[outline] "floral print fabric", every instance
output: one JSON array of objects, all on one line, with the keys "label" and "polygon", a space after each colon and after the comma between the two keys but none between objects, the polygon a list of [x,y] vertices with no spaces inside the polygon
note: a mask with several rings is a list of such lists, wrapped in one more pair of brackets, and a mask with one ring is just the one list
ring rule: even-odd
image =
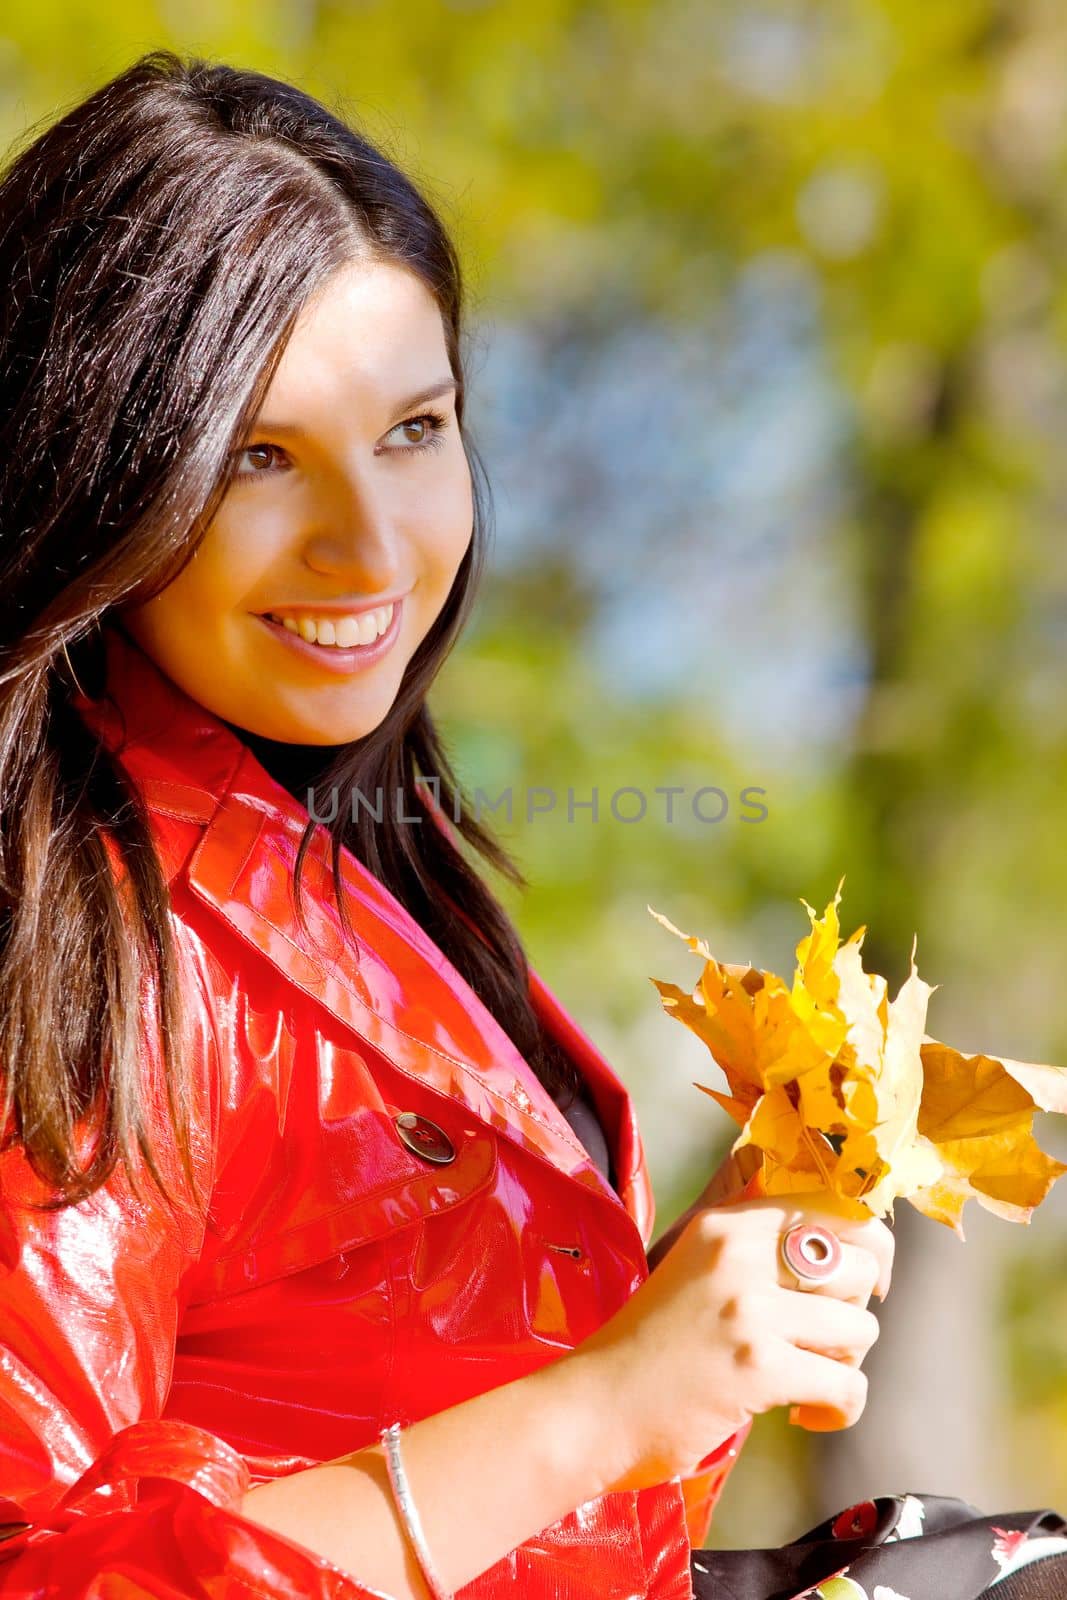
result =
[{"label": "floral print fabric", "polygon": [[1052,1511],[1018,1512],[987,1516],[959,1499],[905,1493],[866,1501],[846,1509],[788,1545],[768,1550],[693,1550],[692,1569],[695,1600],[976,1600],[987,1593],[996,1600],[1002,1581],[1031,1563],[1050,1559],[1049,1575],[1058,1574],[1047,1594],[1067,1596],[1067,1521]]}]

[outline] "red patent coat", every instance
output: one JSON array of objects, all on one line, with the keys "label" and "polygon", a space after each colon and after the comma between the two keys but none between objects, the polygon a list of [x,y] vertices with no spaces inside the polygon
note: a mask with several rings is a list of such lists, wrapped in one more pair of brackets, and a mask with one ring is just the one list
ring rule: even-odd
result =
[{"label": "red patent coat", "polygon": [[[45,1215],[18,1203],[42,1193],[17,1145],[0,1158],[0,1305],[0,1524],[0,1597],[362,1597],[381,1593],[236,1511],[246,1487],[372,1444],[388,1422],[409,1423],[538,1368],[592,1334],[645,1279],[654,1206],[632,1102],[608,1063],[534,973],[531,998],[582,1071],[610,1144],[620,1192],[611,1189],[515,1046],[444,955],[383,885],[346,850],[344,871],[360,957],[344,946],[328,890],[329,834],[320,826],[304,866],[309,933],[296,921],[291,872],[308,814],[222,721],[183,693],[126,634],[105,627],[109,703],[77,698],[79,712],[119,754],[146,801],[166,879],[196,1062],[192,1115],[196,1171],[211,1204],[200,1222],[176,1220],[149,1186],[138,1201],[121,1172],[85,1203]],[[593,1500],[530,1539],[461,1590],[462,1600],[521,1594],[528,1600],[690,1600],[690,1544],[703,1542],[712,1504],[735,1457],[738,1438],[718,1448],[692,1477]],[[436,1165],[401,1140],[395,1118],[409,1111],[432,1121],[451,1141],[455,1159]],[[158,1044],[145,1034],[146,1084],[159,1105]]]}]

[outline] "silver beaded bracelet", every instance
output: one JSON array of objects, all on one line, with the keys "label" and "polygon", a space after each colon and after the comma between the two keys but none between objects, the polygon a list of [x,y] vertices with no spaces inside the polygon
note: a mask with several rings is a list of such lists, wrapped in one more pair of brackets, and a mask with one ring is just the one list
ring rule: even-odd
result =
[{"label": "silver beaded bracelet", "polygon": [[400,1455],[400,1425],[396,1423],[382,1430],[380,1437],[385,1447],[385,1456],[390,1483],[404,1528],[422,1574],[433,1600],[453,1600],[452,1596],[437,1577],[411,1493]]}]

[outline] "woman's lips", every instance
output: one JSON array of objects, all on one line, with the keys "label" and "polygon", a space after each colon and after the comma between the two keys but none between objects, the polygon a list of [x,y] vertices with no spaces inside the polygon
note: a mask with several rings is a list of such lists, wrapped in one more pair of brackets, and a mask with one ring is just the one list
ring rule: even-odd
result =
[{"label": "woman's lips", "polygon": [[352,675],[372,665],[383,657],[393,645],[399,631],[403,601],[393,603],[393,613],[386,631],[370,644],[345,647],[307,643],[301,635],[262,615],[256,617],[278,640],[322,669],[340,675]]}]

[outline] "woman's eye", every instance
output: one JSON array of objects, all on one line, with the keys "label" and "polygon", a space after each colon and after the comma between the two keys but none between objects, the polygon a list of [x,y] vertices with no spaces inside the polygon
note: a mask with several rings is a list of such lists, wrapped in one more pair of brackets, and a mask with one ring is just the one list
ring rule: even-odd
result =
[{"label": "woman's eye", "polygon": [[414,439],[408,434],[408,446],[391,447],[393,453],[410,454],[429,449],[438,448],[445,442],[441,436],[447,425],[447,418],[436,412],[426,412],[404,420],[390,431],[396,435],[403,430],[415,429],[420,431]]},{"label": "woman's eye", "polygon": [[[445,442],[442,436],[448,425],[448,418],[440,413],[428,411],[404,420],[389,431],[391,435],[397,435],[406,439],[406,443],[385,447],[385,453],[403,456],[441,447]],[[271,475],[285,464],[285,453],[280,446],[266,442],[259,442],[242,448],[234,453],[237,464],[234,477],[245,480]]]},{"label": "woman's eye", "polygon": [[[244,478],[267,475],[272,469],[272,459],[274,455],[283,453],[278,446],[266,443],[257,443],[243,448],[236,453],[238,468],[236,475]],[[242,470],[246,461],[249,469]]]}]

